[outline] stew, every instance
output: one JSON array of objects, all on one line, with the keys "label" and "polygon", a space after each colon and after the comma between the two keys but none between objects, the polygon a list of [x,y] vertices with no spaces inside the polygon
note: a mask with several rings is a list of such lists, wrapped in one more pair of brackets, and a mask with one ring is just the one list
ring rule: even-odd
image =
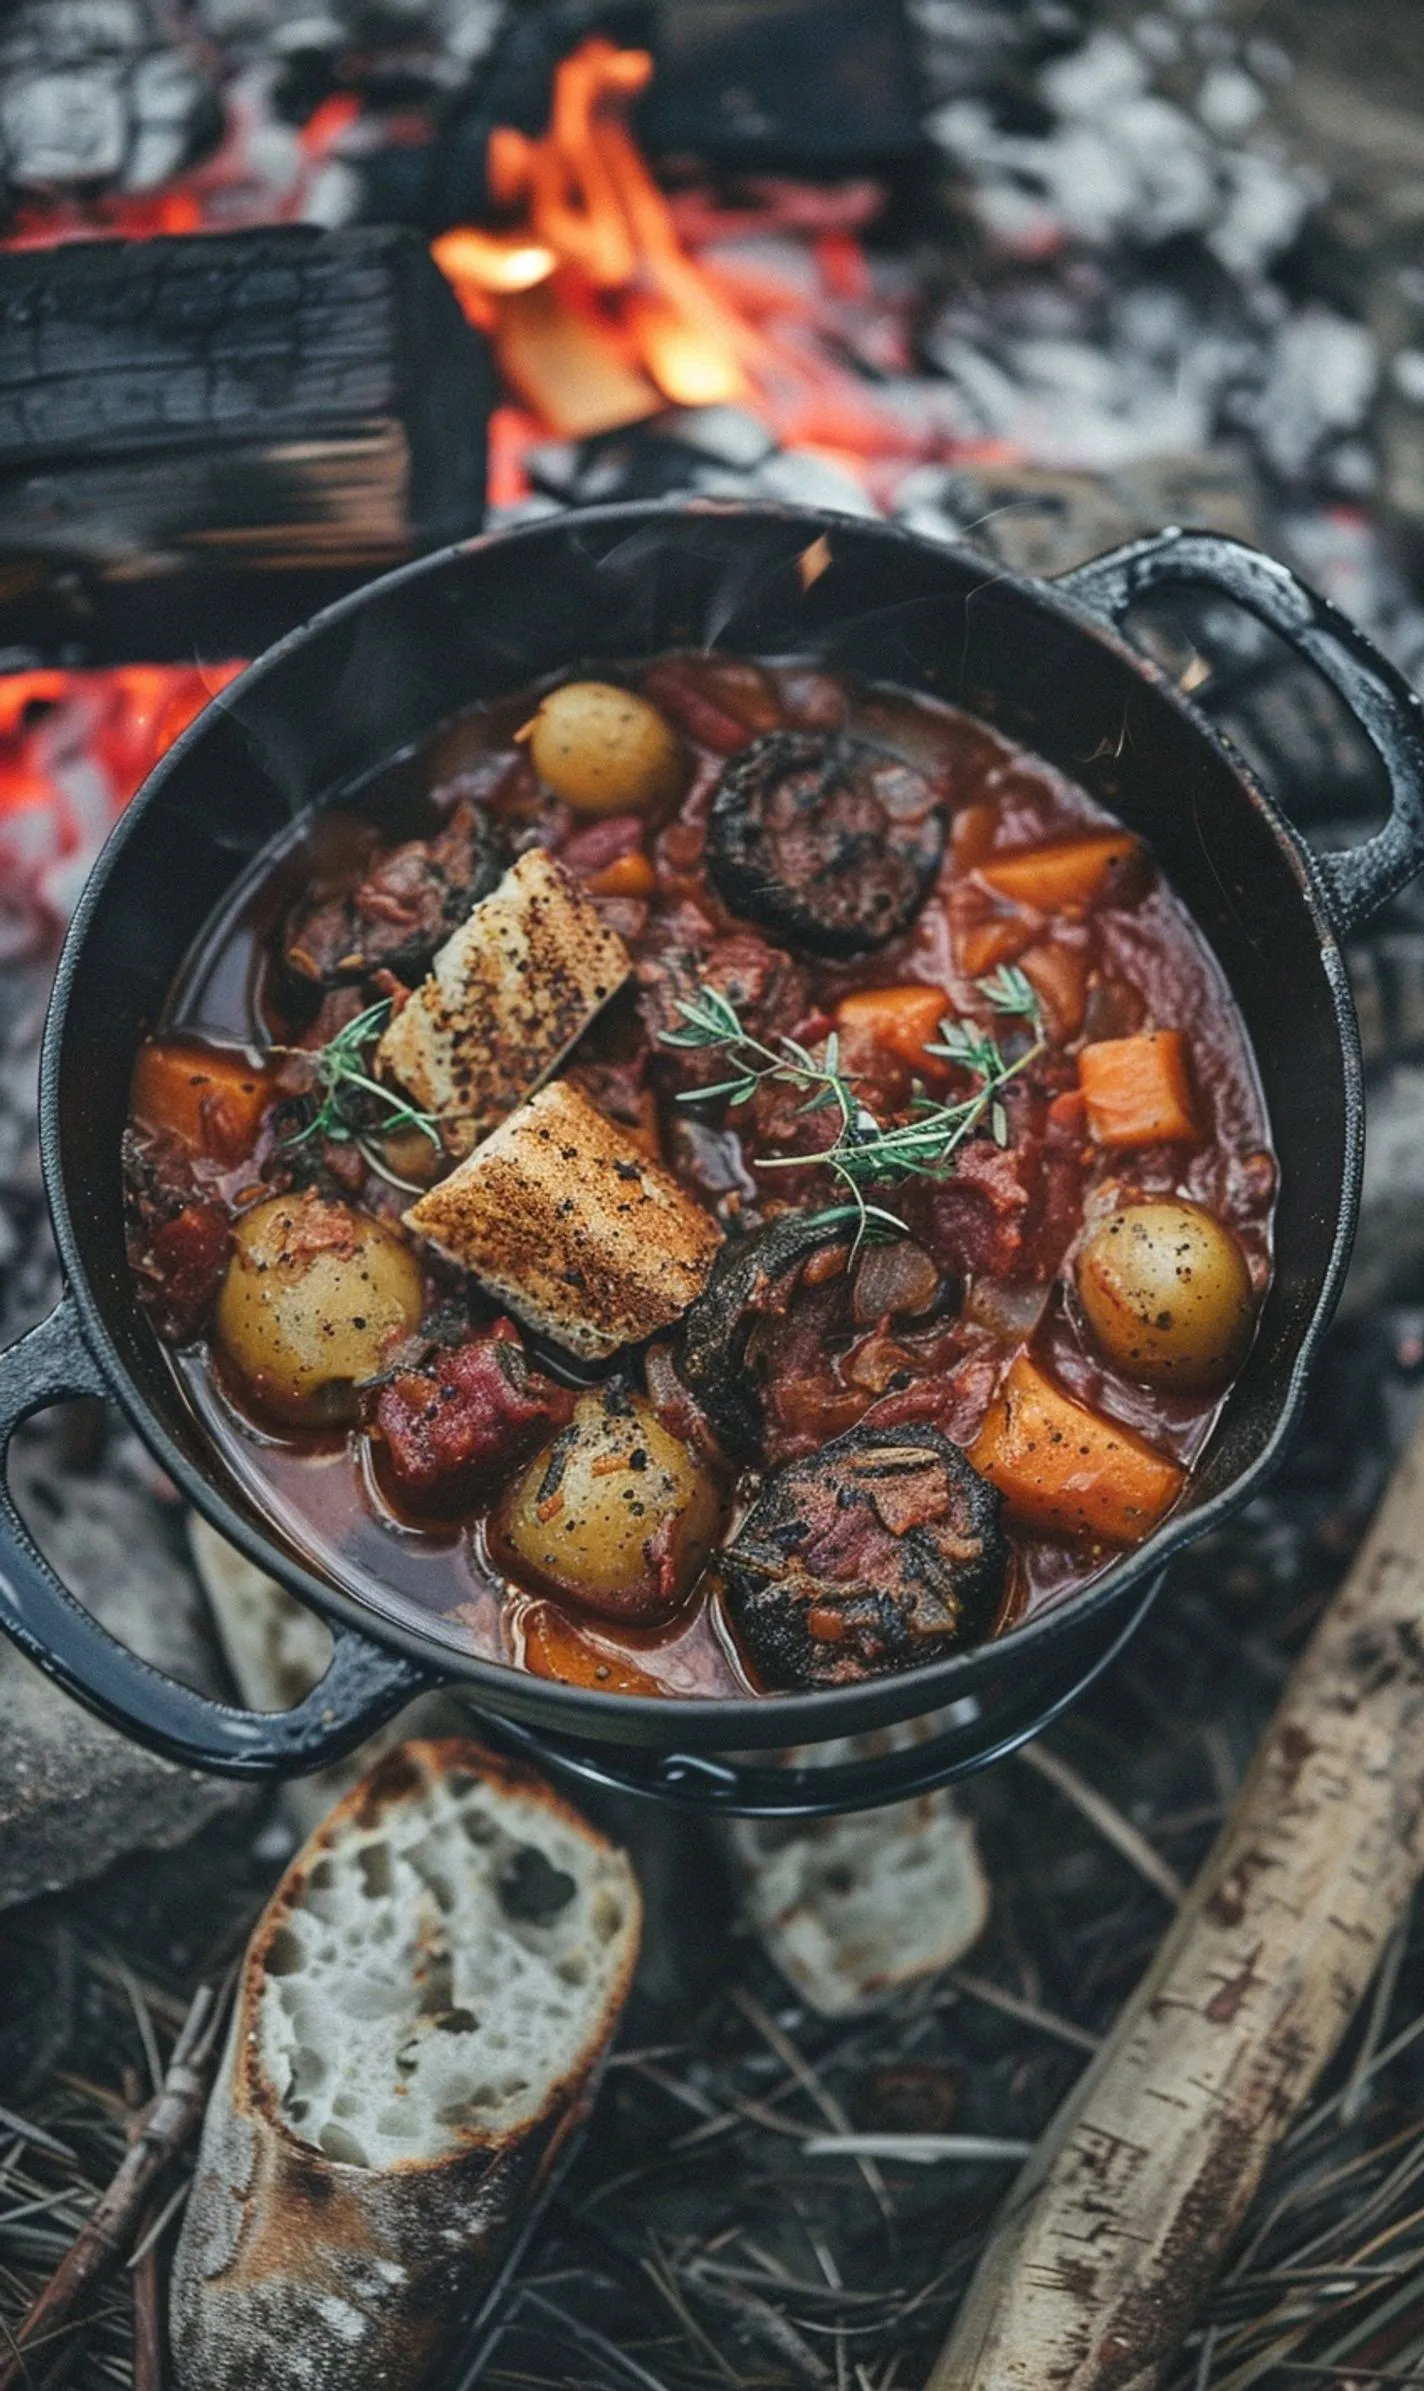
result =
[{"label": "stew", "polygon": [[142,1302],[225,1462],[293,1546],[379,1607],[506,1663],[577,1684],[661,1696],[828,1686],[942,1657],[1069,1593],[1154,1529],[1179,1499],[1247,1349],[1268,1277],[1276,1171],[1246,1036],[1210,951],[1139,841],[1059,773],[954,708],[806,665],[675,654],[483,706],[264,854],[197,945],[136,1065],[124,1162],[130,1256]]}]

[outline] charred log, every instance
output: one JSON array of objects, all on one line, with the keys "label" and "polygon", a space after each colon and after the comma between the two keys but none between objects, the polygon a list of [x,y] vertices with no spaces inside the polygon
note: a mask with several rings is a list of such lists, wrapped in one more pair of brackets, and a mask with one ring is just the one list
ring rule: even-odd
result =
[{"label": "charred log", "polygon": [[0,562],[127,577],[189,569],[367,570],[476,529],[482,517],[490,379],[486,353],[418,237],[376,226],[329,233],[294,227],[224,235],[62,245],[0,256]]}]

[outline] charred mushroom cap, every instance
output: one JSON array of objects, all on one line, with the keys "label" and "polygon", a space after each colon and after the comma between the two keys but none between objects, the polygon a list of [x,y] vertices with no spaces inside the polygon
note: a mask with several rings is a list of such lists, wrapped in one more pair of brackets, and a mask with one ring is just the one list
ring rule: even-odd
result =
[{"label": "charred mushroom cap", "polygon": [[930,892],[945,845],[945,793],[901,759],[848,737],[777,732],[757,739],[731,759],[723,770],[709,818],[708,869],[718,892],[733,913],[762,924],[814,953],[844,957],[875,950],[907,927]]},{"label": "charred mushroom cap", "polygon": [[730,1617],[766,1689],[778,1691],[843,1685],[942,1659],[989,1630],[1004,1578],[1006,1547],[998,1525],[999,1498],[958,1448],[931,1424],[854,1429],[773,1477],[721,1559],[720,1572]]},{"label": "charred mushroom cap", "polygon": [[747,1361],[747,1342],[758,1316],[779,1308],[788,1299],[801,1266],[816,1252],[845,1240],[847,1227],[822,1215],[788,1215],[720,1250],[705,1288],[684,1316],[674,1358],[678,1374],[710,1421],[726,1453],[735,1461],[750,1462],[761,1457],[764,1407],[760,1387]]}]

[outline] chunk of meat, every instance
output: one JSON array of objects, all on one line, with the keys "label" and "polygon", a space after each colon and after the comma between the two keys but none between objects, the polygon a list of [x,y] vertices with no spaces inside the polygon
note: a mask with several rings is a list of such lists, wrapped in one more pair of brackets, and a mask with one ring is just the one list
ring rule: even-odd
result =
[{"label": "chunk of meat", "polygon": [[820,955],[852,956],[874,950],[908,927],[929,894],[943,854],[946,834],[945,788],[898,758],[850,738],[779,732],[757,739],[724,767],[710,814],[708,850],[709,876],[729,909]]},{"label": "chunk of meat", "polygon": [[215,1201],[195,1198],[153,1229],[132,1258],[140,1300],[160,1336],[169,1344],[184,1345],[200,1332],[223,1283],[231,1241],[231,1223],[226,1207]]},{"label": "chunk of meat", "polygon": [[678,938],[637,962],[638,1008],[665,1073],[681,1090],[714,1085],[727,1077],[726,1056],[720,1049],[686,1050],[661,1044],[662,1032],[682,1030],[687,1025],[678,1005],[693,998],[702,985],[729,997],[749,1034],[766,1042],[796,1031],[806,1018],[810,1003],[807,975],[788,953],[750,930],[738,930],[700,947]]},{"label": "chunk of meat", "polygon": [[497,882],[502,866],[495,832],[485,809],[461,800],[444,829],[433,838],[408,841],[381,854],[354,890],[300,902],[289,919],[284,945],[285,962],[298,978],[325,986],[366,977],[382,967],[411,982],[421,974],[441,944]]},{"label": "chunk of meat", "polygon": [[757,665],[737,659],[674,657],[655,662],[643,676],[643,693],[678,725],[688,737],[719,754],[729,755],[744,747],[756,734],[772,730],[777,720],[776,701],[766,676]]},{"label": "chunk of meat", "polygon": [[[809,1262],[839,1248],[844,1266],[845,1229],[822,1218],[789,1214],[761,1230],[725,1244],[703,1290],[686,1314],[676,1346],[676,1370],[712,1423],[727,1452],[742,1462],[761,1458],[769,1383],[783,1365],[784,1336],[767,1341],[767,1324],[784,1322]],[[820,1322],[810,1332],[815,1341]]]},{"label": "chunk of meat", "polygon": [[938,1266],[961,1277],[982,1274],[1003,1278],[1015,1275],[1021,1264],[1030,1214],[1037,1194],[1038,1154],[1030,1140],[1006,1149],[985,1138],[973,1138],[955,1153],[953,1177],[933,1188],[924,1204],[922,1240]]},{"label": "chunk of meat", "polygon": [[530,1368],[516,1335],[495,1333],[438,1352],[418,1368],[398,1373],[379,1391],[372,1427],[384,1446],[391,1477],[401,1496],[417,1506],[454,1510],[494,1483],[572,1416],[574,1395],[550,1378]]},{"label": "chunk of meat", "polygon": [[857,1428],[773,1477],[722,1558],[728,1612],[764,1684],[775,1691],[850,1684],[945,1657],[990,1625],[1007,1564],[995,1493],[959,1449],[929,1423]]}]

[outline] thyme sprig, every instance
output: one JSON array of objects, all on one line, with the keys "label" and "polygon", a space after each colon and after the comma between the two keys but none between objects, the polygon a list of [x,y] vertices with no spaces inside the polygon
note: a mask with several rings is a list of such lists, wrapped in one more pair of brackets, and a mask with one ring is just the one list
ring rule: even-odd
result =
[{"label": "thyme sprig", "polygon": [[1043,1051],[1042,1012],[1036,992],[1021,969],[1005,965],[975,984],[996,1013],[1026,1022],[1032,1042],[1010,1062],[995,1037],[979,1024],[945,1015],[925,1052],[969,1074],[978,1083],[966,1097],[944,1104],[916,1094],[908,1121],[884,1124],[859,1095],[854,1078],[843,1070],[838,1034],[829,1034],[819,1059],[797,1040],[783,1035],[773,1048],[749,1033],[728,995],[705,984],[690,998],[677,1000],[684,1027],[659,1033],[664,1046],[687,1050],[725,1049],[731,1075],[712,1086],[683,1091],[678,1101],[692,1103],[722,1096],[731,1104],[746,1103],[765,1082],[804,1090],[800,1115],[834,1111],[838,1122],[831,1145],[820,1152],[757,1156],[755,1169],[827,1167],[846,1190],[848,1201],[825,1215],[857,1220],[857,1242],[873,1229],[904,1235],[907,1225],[894,1213],[866,1199],[865,1189],[949,1176],[955,1152],[986,1118],[997,1144],[1008,1144],[1008,1122],[1000,1091]]},{"label": "thyme sprig", "polygon": [[309,1121],[280,1140],[283,1149],[294,1150],[314,1140],[355,1144],[370,1168],[397,1186],[423,1192],[414,1184],[393,1173],[369,1141],[374,1136],[389,1136],[411,1128],[426,1136],[437,1150],[442,1150],[438,1116],[421,1110],[369,1074],[369,1050],[391,1018],[391,1002],[383,998],[358,1014],[319,1049],[277,1047],[274,1051],[295,1056],[311,1066],[316,1109]]}]

